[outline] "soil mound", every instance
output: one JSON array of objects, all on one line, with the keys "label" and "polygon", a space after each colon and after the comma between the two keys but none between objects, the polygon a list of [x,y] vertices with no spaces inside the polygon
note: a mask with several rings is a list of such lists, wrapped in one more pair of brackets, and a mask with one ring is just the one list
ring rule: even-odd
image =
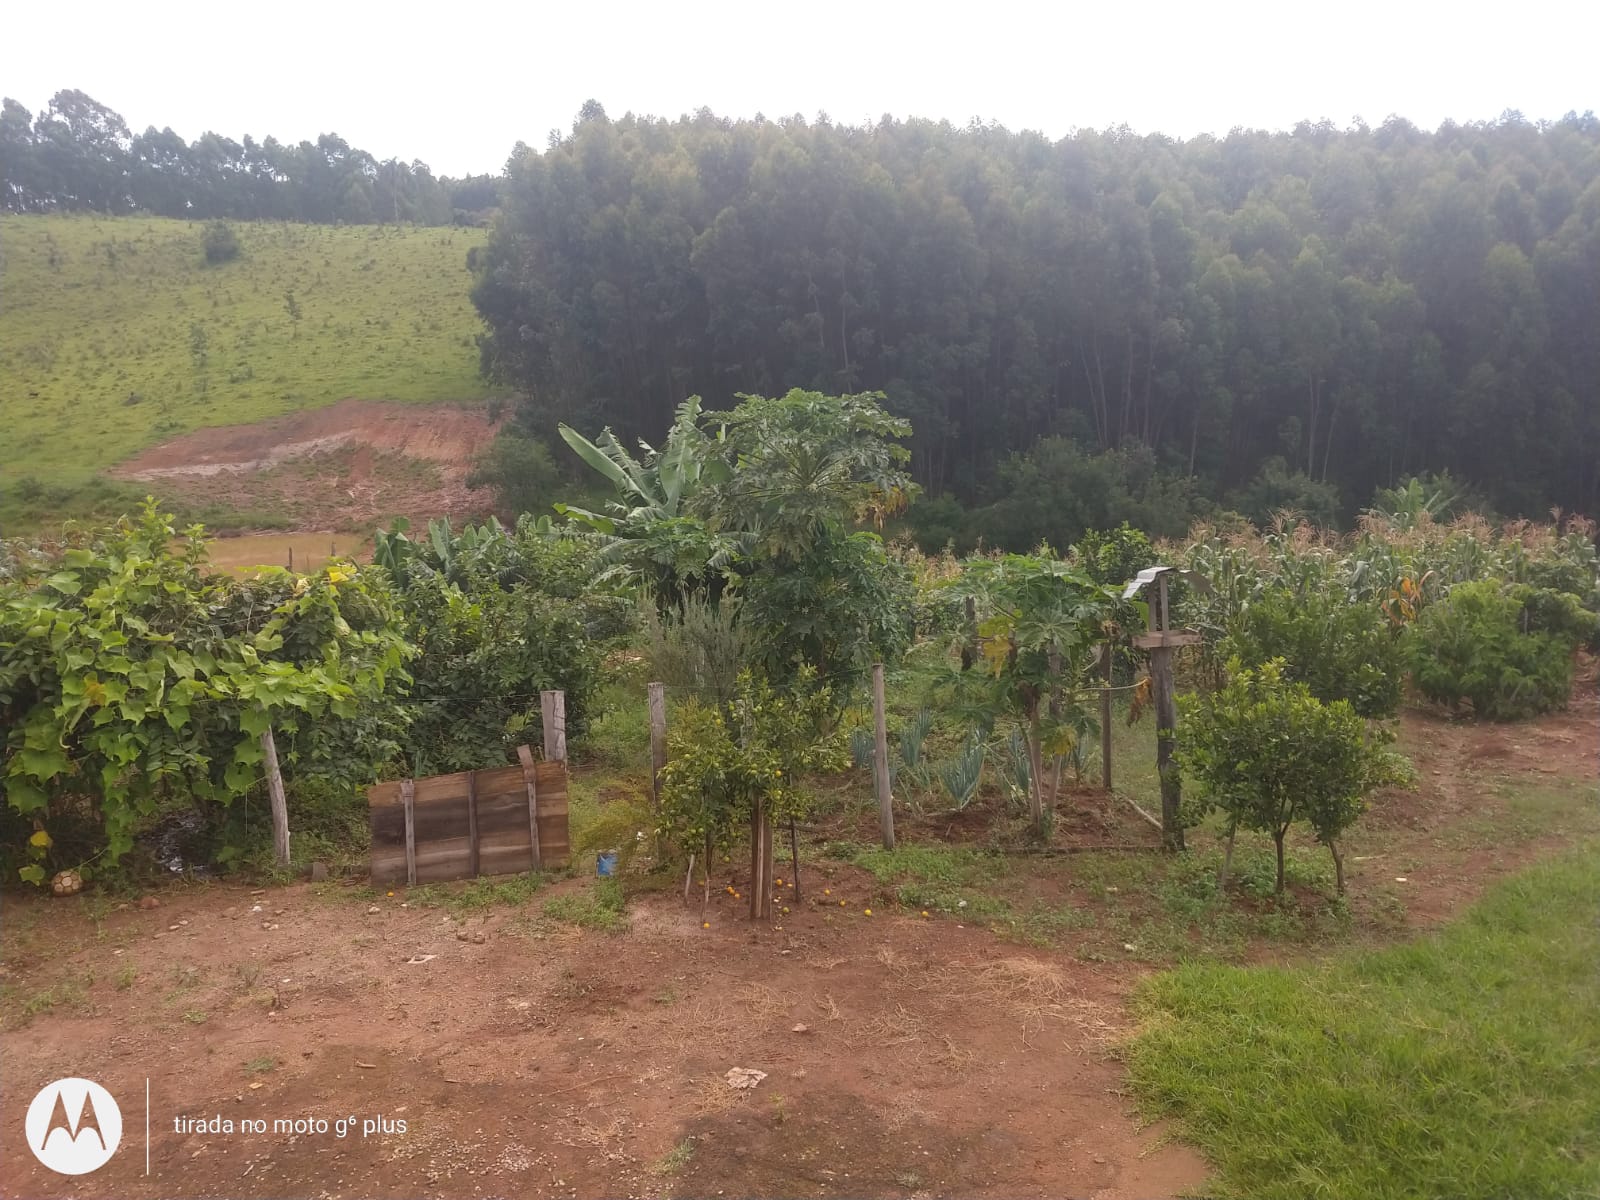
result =
[{"label": "soil mound", "polygon": [[161,496],[289,520],[294,529],[352,528],[397,515],[423,519],[436,516],[469,517],[488,512],[493,498],[487,489],[468,488],[466,480],[474,460],[493,439],[499,428],[481,408],[450,405],[411,405],[348,399],[329,407],[299,412],[259,423],[201,429],[140,453],[113,470],[115,477],[157,484]]}]

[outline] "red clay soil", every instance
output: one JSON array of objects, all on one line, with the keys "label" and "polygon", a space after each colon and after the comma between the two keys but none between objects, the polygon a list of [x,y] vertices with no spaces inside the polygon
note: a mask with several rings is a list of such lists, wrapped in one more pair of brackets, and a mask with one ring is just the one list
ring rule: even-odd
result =
[{"label": "red clay soil", "polygon": [[[1177,1196],[1205,1177],[1199,1157],[1133,1118],[1110,1047],[1125,1032],[1124,1001],[1137,970],[1031,953],[950,921],[866,913],[854,872],[839,870],[831,897],[815,894],[772,929],[752,928],[734,897],[718,892],[706,930],[697,905],[661,897],[634,902],[626,934],[580,932],[504,907],[463,924],[434,908],[405,907],[404,894],[368,901],[335,884],[322,897],[305,884],[259,894],[218,885],[168,889],[153,912],[129,906],[106,917],[98,937],[73,900],[14,907],[7,975],[83,988],[77,1008],[40,1015],[4,1038],[0,1142],[8,1167],[0,1195],[21,1197],[934,1196],[1040,1196],[1130,1200]],[[106,1168],[76,1181],[54,1177],[22,1145],[22,1110],[45,1082],[72,1073],[108,1086],[126,1118],[123,1147]],[[388,1121],[371,1135],[271,1132],[279,1117]],[[173,1131],[177,1115],[232,1118],[235,1134]],[[753,1091],[735,1091],[724,1078],[736,1066],[768,1073]],[[150,1080],[150,1176],[144,1174],[144,1088]],[[237,1133],[240,1118],[265,1119],[268,1133]]]},{"label": "red clay soil", "polygon": [[[1190,1150],[1135,1120],[1113,1048],[1128,1031],[1127,995],[1149,965],[1012,946],[986,930],[873,905],[875,885],[863,872],[835,863],[806,873],[806,900],[769,927],[752,926],[739,899],[715,890],[707,929],[696,904],[657,894],[632,901],[626,933],[579,931],[543,915],[545,899],[584,888],[578,879],[542,891],[527,908],[501,906],[468,918],[341,883],[259,890],[216,884],[168,887],[153,910],[86,897],[6,899],[0,1042],[0,1197],[147,1197],[1036,1196],[1136,1200],[1178,1196],[1204,1185],[1204,1163]],[[1396,902],[1388,941],[1451,917],[1498,878],[1591,832],[1600,708],[1591,661],[1568,712],[1504,727],[1407,713],[1401,742],[1418,767],[1418,789],[1379,796],[1349,854],[1355,925],[1365,931],[1387,896]],[[37,1090],[65,1074],[105,1084],[124,1109],[124,1144],[107,1167],[75,1181],[50,1174],[24,1146],[22,1113]],[[173,1129],[178,1115],[232,1120],[234,1133]],[[735,1066],[767,1072],[753,1091],[733,1090],[724,1077]],[[276,1120],[327,1119],[328,1132],[276,1132]],[[151,1094],[150,1176],[144,1174],[145,1081]],[[1090,841],[1121,820],[1114,811],[1090,815]],[[243,1118],[266,1121],[265,1133],[239,1132]],[[338,1117],[355,1118],[355,1132],[337,1137]]]},{"label": "red clay soil", "polygon": [[115,477],[150,483],[164,496],[200,504],[220,504],[238,511],[267,511],[286,516],[300,529],[342,528],[392,515],[419,517],[476,515],[488,510],[492,498],[486,489],[470,489],[464,483],[474,460],[498,432],[481,406],[407,405],[348,399],[330,406],[253,424],[202,429],[137,454],[113,470]]}]

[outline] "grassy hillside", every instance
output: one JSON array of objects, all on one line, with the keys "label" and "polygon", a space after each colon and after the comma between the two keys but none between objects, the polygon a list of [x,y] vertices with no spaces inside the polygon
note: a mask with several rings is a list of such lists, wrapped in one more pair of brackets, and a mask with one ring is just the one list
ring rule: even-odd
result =
[{"label": "grassy hillside", "polygon": [[[350,397],[403,401],[461,400],[483,394],[473,337],[480,327],[467,297],[466,255],[484,237],[481,230],[236,223],[243,253],[234,261],[208,267],[201,246],[202,224],[160,218],[0,217],[0,495],[11,504],[52,490],[65,508],[68,492],[138,449],[202,426],[253,421]],[[292,319],[288,292],[300,314]]]}]

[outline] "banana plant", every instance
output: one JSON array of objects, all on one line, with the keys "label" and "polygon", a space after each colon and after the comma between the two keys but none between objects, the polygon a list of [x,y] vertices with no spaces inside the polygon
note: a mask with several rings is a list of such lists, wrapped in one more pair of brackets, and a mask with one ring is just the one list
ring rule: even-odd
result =
[{"label": "banana plant", "polygon": [[597,583],[621,577],[642,579],[661,604],[670,604],[698,585],[716,591],[717,581],[731,569],[738,556],[739,536],[715,533],[688,508],[699,489],[726,476],[726,461],[714,452],[721,435],[711,435],[700,427],[701,400],[692,396],[678,406],[676,418],[660,451],[641,439],[642,459],[629,452],[608,428],[592,441],[568,426],[559,425],[559,433],[569,447],[616,490],[604,513],[559,503],[555,510],[589,531],[598,543],[601,567]]},{"label": "banana plant", "polygon": [[617,535],[620,529],[644,523],[682,516],[684,504],[710,472],[714,474],[718,464],[704,451],[715,440],[700,428],[701,399],[695,395],[680,403],[663,447],[659,451],[641,439],[639,443],[644,459],[635,458],[608,428],[592,441],[565,424],[557,426],[563,441],[614,488],[618,497],[608,505],[608,515],[570,505],[556,504],[557,511],[602,534]]}]

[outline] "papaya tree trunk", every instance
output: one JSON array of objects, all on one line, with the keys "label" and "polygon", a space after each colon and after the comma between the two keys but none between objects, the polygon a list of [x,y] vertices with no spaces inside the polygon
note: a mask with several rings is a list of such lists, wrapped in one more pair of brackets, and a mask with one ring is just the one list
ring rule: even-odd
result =
[{"label": "papaya tree trunk", "polygon": [[1336,894],[1341,897],[1345,895],[1346,886],[1343,865],[1343,858],[1336,839],[1329,838],[1328,845],[1334,861],[1336,873]]},{"label": "papaya tree trunk", "polygon": [[1026,737],[1030,768],[1030,816],[1035,833],[1042,838],[1045,830],[1043,791],[1045,785],[1040,736],[1040,725],[1038,707],[1036,702],[1030,712],[1029,730]]},{"label": "papaya tree trunk", "polygon": [[1286,830],[1282,828],[1275,828],[1273,833],[1276,852],[1276,881],[1275,894],[1282,895],[1285,885],[1284,846]]}]

